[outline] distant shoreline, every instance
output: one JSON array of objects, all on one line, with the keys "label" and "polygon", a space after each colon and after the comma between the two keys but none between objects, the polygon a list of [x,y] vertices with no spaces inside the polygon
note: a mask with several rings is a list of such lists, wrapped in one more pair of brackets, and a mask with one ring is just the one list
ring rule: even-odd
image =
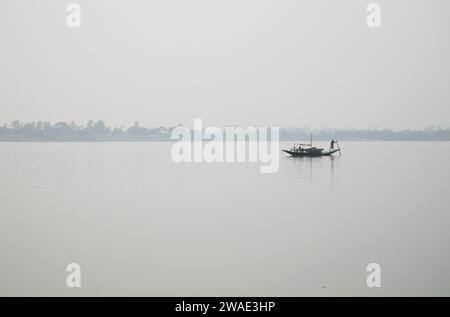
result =
[{"label": "distant shoreline", "polygon": [[[107,142],[116,143],[139,142],[145,143],[148,142],[177,142],[177,140],[168,139],[146,138],[120,138],[116,139],[112,138],[81,138],[77,139],[73,138],[58,138],[52,139],[30,138],[4,138],[0,137],[0,143],[109,143]],[[346,142],[450,142],[450,140],[432,139],[339,139],[339,141]],[[306,139],[280,139],[279,142],[309,142],[309,140],[305,138]],[[327,142],[331,139],[314,139],[314,142]],[[205,144],[211,140],[204,140]]]},{"label": "distant shoreline", "polygon": [[[174,127],[157,127],[149,128],[140,126],[138,121],[129,128],[108,127],[102,120],[94,121],[88,121],[86,125],[80,125],[74,122],[59,122],[55,123],[45,122],[32,122],[24,123],[16,121],[0,126],[0,142],[172,142],[171,135]],[[281,127],[279,131],[279,141],[294,142],[300,140],[309,140],[312,132],[314,141],[327,141],[334,139],[341,141],[359,141],[363,142],[374,141],[450,141],[450,129],[433,126],[422,130],[400,130],[396,131],[388,129],[333,129],[329,128],[315,129],[292,127]]]}]

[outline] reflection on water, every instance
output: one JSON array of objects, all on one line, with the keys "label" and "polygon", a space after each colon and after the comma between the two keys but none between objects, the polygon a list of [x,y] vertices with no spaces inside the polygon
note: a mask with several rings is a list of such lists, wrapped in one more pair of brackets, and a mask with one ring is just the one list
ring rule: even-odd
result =
[{"label": "reflection on water", "polygon": [[315,179],[319,182],[323,182],[324,181],[330,185],[330,190],[334,190],[335,174],[335,168],[339,168],[339,156],[307,157],[294,157],[286,155],[282,159],[290,161],[293,170],[298,170],[297,177],[301,179],[308,178],[312,185]]},{"label": "reflection on water", "polygon": [[[0,295],[73,295],[73,290],[65,287],[66,265],[75,261],[82,266],[84,284],[77,294],[84,295],[211,296],[388,295],[450,295],[450,276],[446,273],[449,263],[450,222],[448,184],[450,149],[447,143],[344,143],[342,157],[294,158],[280,154],[280,170],[274,174],[259,174],[259,164],[174,164],[170,158],[170,143],[0,143],[0,251]],[[382,266],[383,288],[375,290],[365,286],[367,263],[377,262]]]}]

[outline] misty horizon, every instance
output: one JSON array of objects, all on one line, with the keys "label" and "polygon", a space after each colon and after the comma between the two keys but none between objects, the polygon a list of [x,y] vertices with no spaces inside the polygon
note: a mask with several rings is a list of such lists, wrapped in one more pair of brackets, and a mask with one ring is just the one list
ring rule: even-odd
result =
[{"label": "misty horizon", "polygon": [[[74,121],[68,122],[58,122],[52,123],[48,121],[28,122],[23,123],[16,120],[10,123],[0,124],[0,141],[44,141],[48,140],[55,141],[74,141],[79,140],[102,141],[171,141],[171,131],[177,126],[158,126],[150,127],[142,126],[138,120],[132,126],[110,126],[102,120],[90,120],[85,124],[79,124]],[[417,130],[407,129],[401,130],[381,129],[377,128],[367,129],[360,129],[350,128],[346,129],[332,128],[312,128],[301,126],[296,127],[280,127],[280,141],[308,140],[312,132],[315,140],[326,140],[337,137],[341,140],[358,140],[419,141],[450,141],[450,128],[443,128],[439,126],[432,126]],[[227,127],[243,127],[239,125],[230,125]],[[181,122],[178,126],[184,126]]]},{"label": "misty horizon", "polygon": [[[61,123],[71,125],[75,125],[79,127],[87,127],[91,124],[94,124],[101,121],[107,127],[113,129],[126,129],[130,127],[138,125],[138,126],[146,128],[159,128],[161,127],[170,128],[178,126],[185,126],[189,128],[193,127],[194,118],[189,122],[178,122],[175,124],[143,124],[144,120],[140,119],[132,120],[131,123],[114,123],[101,119],[89,119],[84,121],[70,120],[32,120],[26,121],[17,119],[9,121],[0,121],[0,127],[11,127],[15,124],[25,125],[32,124],[43,124],[54,125]],[[396,132],[399,131],[425,131],[446,130],[450,129],[450,126],[443,126],[439,124],[431,124],[420,127],[392,128],[393,127],[375,126],[360,127],[350,126],[328,126],[324,125],[320,126],[309,126],[301,123],[292,125],[287,124],[283,125],[267,124],[263,126],[269,126],[284,128],[308,129],[312,131],[317,130],[388,130]],[[245,125],[238,123],[230,123],[223,125],[219,125],[223,128],[237,126],[245,127]],[[207,124],[212,126],[216,126],[214,122],[206,122]],[[257,126],[255,124],[247,126]]]}]

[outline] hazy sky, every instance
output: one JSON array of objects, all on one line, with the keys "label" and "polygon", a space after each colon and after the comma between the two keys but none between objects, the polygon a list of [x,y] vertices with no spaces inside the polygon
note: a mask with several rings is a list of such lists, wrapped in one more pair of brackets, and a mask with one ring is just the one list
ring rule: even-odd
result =
[{"label": "hazy sky", "polygon": [[307,0],[80,0],[82,11],[82,29],[69,29],[66,24],[66,5],[73,1],[51,0],[0,0],[0,122],[45,120],[85,122],[90,119],[103,119],[109,124],[127,125],[138,119],[144,125],[174,125],[180,123],[192,125],[194,118],[203,118],[206,124],[223,126],[228,124],[327,127],[355,127],[420,128],[433,124],[450,127],[450,0],[403,0],[375,1],[382,6],[382,29],[371,29],[366,26],[366,5],[373,1],[351,0]]}]

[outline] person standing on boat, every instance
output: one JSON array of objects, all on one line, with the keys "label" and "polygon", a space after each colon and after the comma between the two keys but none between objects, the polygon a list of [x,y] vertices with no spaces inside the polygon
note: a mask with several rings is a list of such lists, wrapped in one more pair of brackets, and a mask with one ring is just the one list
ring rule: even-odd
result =
[{"label": "person standing on boat", "polygon": [[333,150],[334,150],[334,145],[338,142],[336,140],[332,139],[330,143],[330,149]]}]

